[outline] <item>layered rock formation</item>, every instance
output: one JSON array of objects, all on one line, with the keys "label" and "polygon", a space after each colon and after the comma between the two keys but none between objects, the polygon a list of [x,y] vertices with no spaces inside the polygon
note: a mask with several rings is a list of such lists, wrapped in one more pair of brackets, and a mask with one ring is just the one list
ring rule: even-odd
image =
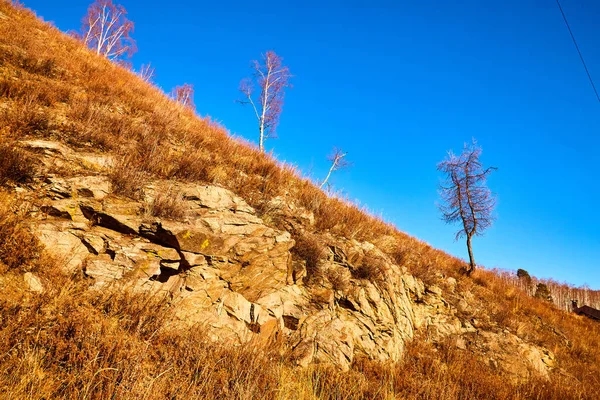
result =
[{"label": "layered rock formation", "polygon": [[[307,272],[307,261],[294,251],[295,241],[291,233],[269,225],[242,199],[224,188],[176,182],[155,181],[145,186],[138,201],[114,195],[108,175],[113,162],[111,157],[78,152],[56,142],[31,141],[21,143],[50,173],[32,183],[15,188],[31,205],[31,229],[63,268],[65,273],[82,273],[91,283],[91,290],[133,290],[167,298],[171,302],[175,324],[204,326],[214,341],[239,344],[285,340],[297,364],[330,363],[347,370],[357,354],[383,361],[400,361],[406,345],[415,335],[425,335],[432,341],[452,340],[459,349],[479,352],[486,360],[520,379],[534,373],[545,377],[556,362],[550,351],[525,342],[512,333],[497,327],[483,327],[470,316],[469,294],[457,292],[455,279],[440,277],[438,285],[427,286],[394,262],[373,244],[324,234],[319,237],[322,250]],[[310,224],[314,217],[308,212],[283,203],[280,199],[275,201],[289,218],[290,230]],[[175,197],[178,209],[178,219],[154,217],[156,200],[165,193]],[[25,274],[24,281],[31,291],[42,292],[44,288],[35,275]]]}]

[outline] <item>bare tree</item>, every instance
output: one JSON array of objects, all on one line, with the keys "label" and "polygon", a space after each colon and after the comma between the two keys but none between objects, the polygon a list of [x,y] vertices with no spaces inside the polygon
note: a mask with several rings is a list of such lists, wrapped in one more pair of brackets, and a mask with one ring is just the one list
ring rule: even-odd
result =
[{"label": "bare tree", "polygon": [[[291,86],[288,80],[292,77],[288,68],[282,64],[283,59],[273,51],[267,51],[262,57],[261,62],[254,60],[251,65],[253,72],[252,78],[247,78],[241,81],[239,89],[244,94],[244,99],[238,101],[242,104],[249,104],[252,106],[258,121],[259,131],[259,150],[264,153],[264,142],[266,138],[272,138],[276,137],[276,128],[279,122],[280,115],[282,110],[285,88]],[[257,98],[253,98],[256,84],[259,88],[260,92]]]},{"label": "bare tree", "polygon": [[189,107],[193,110],[195,109],[195,105],[193,100],[194,92],[193,85],[189,84],[183,84],[185,85],[175,87],[172,92],[172,96],[174,100],[185,107]]},{"label": "bare tree", "polygon": [[322,183],[321,182],[320,188],[323,188],[327,183],[333,171],[335,171],[349,167],[350,163],[345,159],[347,153],[338,148],[334,148],[331,154],[326,158],[331,162],[331,166],[326,177]]},{"label": "bare tree", "polygon": [[140,78],[146,82],[151,82],[155,75],[155,70],[151,65],[149,62],[148,64],[144,64],[142,65],[138,74]]},{"label": "bare tree", "polygon": [[126,18],[127,12],[123,6],[119,5],[113,4],[112,0],[97,0],[89,6],[87,14],[82,20],[81,32],[78,36],[84,43],[98,54],[103,55],[110,59],[116,59],[126,54],[130,56],[136,51],[135,41],[130,36],[134,28],[134,24]]},{"label": "bare tree", "polygon": [[456,234],[456,240],[462,237],[466,237],[470,263],[466,274],[470,274],[476,267],[471,244],[473,236],[482,234],[494,221],[493,211],[497,200],[486,185],[487,177],[496,167],[484,168],[479,160],[482,150],[474,139],[470,145],[465,144],[463,151],[459,156],[449,152],[448,157],[437,165],[437,169],[445,174],[445,181],[440,186],[440,195],[443,202],[439,207],[442,213],[442,219],[447,223],[461,222],[462,226]]}]

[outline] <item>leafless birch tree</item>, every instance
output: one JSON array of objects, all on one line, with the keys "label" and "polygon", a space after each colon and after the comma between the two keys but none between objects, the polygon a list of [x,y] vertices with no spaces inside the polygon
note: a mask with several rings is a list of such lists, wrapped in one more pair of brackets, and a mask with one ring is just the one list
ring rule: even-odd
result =
[{"label": "leafless birch tree", "polygon": [[136,51],[135,41],[130,36],[134,28],[134,24],[126,18],[127,12],[123,6],[113,4],[112,0],[97,0],[89,6],[87,14],[82,20],[82,24],[81,33],[79,37],[86,45],[97,53],[111,59],[116,59],[126,54],[131,55]]},{"label": "leafless birch tree", "polygon": [[[241,81],[239,89],[244,94],[244,99],[238,101],[242,104],[250,104],[253,108],[258,122],[259,132],[259,150],[264,153],[264,139],[276,137],[276,130],[282,109],[285,89],[290,86],[289,81],[291,75],[288,68],[282,64],[283,59],[273,51],[267,51],[262,57],[261,61],[253,61],[251,65],[253,72],[252,78],[247,78]],[[256,84],[259,88],[260,92],[257,98],[254,98]]]},{"label": "leafless birch tree", "polygon": [[467,274],[471,273],[476,267],[471,244],[473,236],[482,234],[494,221],[493,211],[497,200],[486,185],[487,177],[496,167],[484,168],[479,159],[482,151],[474,139],[470,145],[465,144],[463,152],[458,156],[449,151],[448,157],[437,165],[437,169],[445,174],[445,180],[440,186],[440,195],[443,203],[439,206],[442,213],[442,219],[447,223],[461,222],[462,226],[456,234],[456,240],[462,237],[466,237],[470,263],[467,269]]},{"label": "leafless birch tree", "polygon": [[183,84],[185,85],[175,87],[172,92],[172,96],[175,101],[185,107],[188,107],[195,111],[195,106],[193,98],[194,96],[194,92],[193,85],[189,84]]},{"label": "leafless birch tree", "polygon": [[155,69],[151,66],[150,62],[149,64],[144,64],[142,65],[138,74],[140,78],[146,82],[151,82],[155,75]]},{"label": "leafless birch tree", "polygon": [[346,157],[347,153],[342,151],[341,149],[334,148],[333,151],[327,158],[331,163],[331,166],[326,177],[322,183],[321,182],[320,188],[323,188],[327,183],[332,173],[333,172],[342,169],[346,168],[351,165],[347,160],[343,159]]}]

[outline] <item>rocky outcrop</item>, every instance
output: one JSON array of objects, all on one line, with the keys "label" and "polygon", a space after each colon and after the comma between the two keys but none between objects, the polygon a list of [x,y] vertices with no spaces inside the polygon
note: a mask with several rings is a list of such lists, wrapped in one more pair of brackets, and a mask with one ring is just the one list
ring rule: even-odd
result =
[{"label": "rocky outcrop", "polygon": [[[32,204],[31,227],[47,250],[62,266],[66,273],[80,274],[89,279],[93,290],[103,290],[107,286],[163,295],[171,302],[174,320],[179,324],[204,326],[213,340],[238,344],[253,342],[267,343],[278,337],[287,341],[296,364],[331,363],[348,370],[357,354],[383,361],[400,359],[408,342],[418,333],[435,342],[452,339],[460,349],[498,356],[486,359],[521,378],[532,372],[545,376],[554,365],[554,357],[549,351],[526,343],[509,332],[478,327],[476,322],[469,318],[469,298],[457,299],[455,279],[441,280],[439,285],[426,285],[395,263],[373,244],[323,234],[318,237],[323,250],[317,260],[311,260],[311,277],[307,271],[307,261],[291,251],[295,243],[290,233],[310,228],[314,221],[313,215],[276,198],[270,205],[273,215],[281,220],[282,230],[269,225],[242,199],[223,187],[157,181],[145,186],[139,202],[113,195],[105,170],[113,163],[109,157],[78,153],[56,142],[30,141],[24,143],[50,170],[71,165],[69,176],[47,175],[32,185],[20,189]],[[178,220],[156,217],[147,211],[161,193],[177,193],[178,206],[183,210]],[[34,275],[23,278],[32,292],[43,292],[43,285]],[[447,300],[448,296],[455,298],[451,305]]]},{"label": "rocky outcrop", "polygon": [[26,288],[31,291],[37,293],[41,293],[45,290],[44,289],[43,285],[40,279],[34,274],[30,272],[26,272],[23,276]]}]

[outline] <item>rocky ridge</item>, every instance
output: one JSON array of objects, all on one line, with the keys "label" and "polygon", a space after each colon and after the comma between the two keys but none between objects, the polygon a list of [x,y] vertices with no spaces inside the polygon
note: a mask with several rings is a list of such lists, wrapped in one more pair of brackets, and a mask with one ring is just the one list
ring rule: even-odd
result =
[{"label": "rocky ridge", "polygon": [[[483,324],[474,318],[469,293],[458,293],[455,279],[439,276],[437,285],[426,285],[388,257],[372,243],[325,235],[322,252],[316,261],[323,276],[309,276],[306,261],[293,252],[295,242],[290,232],[270,226],[244,200],[228,190],[219,187],[167,181],[155,181],[145,187],[139,200],[113,195],[109,175],[113,160],[107,155],[77,151],[57,142],[36,140],[21,142],[22,146],[38,159],[45,173],[33,182],[14,188],[30,204],[31,228],[49,253],[60,263],[65,273],[80,274],[91,281],[90,290],[105,290],[108,286],[166,296],[171,304],[175,323],[185,325],[203,325],[213,340],[238,345],[285,340],[297,365],[328,362],[346,370],[358,355],[384,361],[401,359],[406,344],[416,335],[424,335],[433,342],[452,341],[457,348],[473,352],[517,379],[524,379],[534,374],[544,377],[557,365],[552,352],[523,340],[508,330]],[[183,214],[176,220],[152,216],[151,205],[164,193],[176,193]],[[313,217],[306,211],[278,200],[273,207],[289,217],[291,225],[310,224]],[[43,283],[34,275],[26,272],[22,282],[33,292],[43,292]],[[379,275],[367,279],[359,272],[365,265],[377,269]]]}]

